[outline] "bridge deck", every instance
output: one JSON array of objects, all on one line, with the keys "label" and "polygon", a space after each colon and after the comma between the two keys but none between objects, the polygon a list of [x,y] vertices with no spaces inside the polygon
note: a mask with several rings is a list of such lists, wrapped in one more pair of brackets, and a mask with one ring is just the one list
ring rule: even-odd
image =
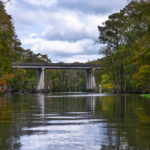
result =
[{"label": "bridge deck", "polygon": [[46,63],[48,64],[44,63],[13,63],[12,67],[15,68],[31,69],[38,69],[42,68],[49,69],[80,69],[84,70],[85,68],[85,70],[90,69],[101,69],[100,65],[98,64],[92,64],[76,63]]}]

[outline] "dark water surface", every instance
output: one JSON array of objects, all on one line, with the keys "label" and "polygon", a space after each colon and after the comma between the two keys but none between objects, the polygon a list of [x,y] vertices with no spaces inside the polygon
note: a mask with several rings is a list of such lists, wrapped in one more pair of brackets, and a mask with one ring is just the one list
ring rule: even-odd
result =
[{"label": "dark water surface", "polygon": [[0,96],[0,150],[150,150],[150,99],[146,99],[136,95],[109,95],[105,94],[99,95],[90,95],[78,93],[79,94],[71,94],[67,95],[65,93],[61,94],[58,94],[54,96],[38,94],[36,95],[18,95]]}]

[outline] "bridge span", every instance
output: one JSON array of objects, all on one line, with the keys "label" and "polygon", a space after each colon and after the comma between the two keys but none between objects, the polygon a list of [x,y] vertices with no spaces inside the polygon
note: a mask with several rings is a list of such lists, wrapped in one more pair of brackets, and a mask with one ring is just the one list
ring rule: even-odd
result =
[{"label": "bridge span", "polygon": [[45,86],[44,81],[44,70],[47,69],[67,69],[65,70],[70,69],[81,70],[85,70],[86,72],[86,90],[90,92],[91,90],[91,92],[96,90],[96,86],[94,74],[94,71],[97,70],[101,69],[100,65],[96,64],[92,64],[76,63],[13,63],[12,66],[13,68],[24,69],[38,69],[39,71],[39,76],[38,83],[36,88],[37,92],[41,92],[44,91]]}]

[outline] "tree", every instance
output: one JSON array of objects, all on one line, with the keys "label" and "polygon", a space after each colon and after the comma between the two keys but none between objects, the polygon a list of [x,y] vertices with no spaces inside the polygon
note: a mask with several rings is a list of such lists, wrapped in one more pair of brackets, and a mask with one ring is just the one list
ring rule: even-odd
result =
[{"label": "tree", "polygon": [[[23,90],[28,88],[31,87],[33,88],[33,84],[34,86],[36,82],[36,74],[35,76],[36,71],[17,70],[13,70],[11,64],[14,62],[40,62],[49,63],[51,62],[47,55],[37,54],[34,53],[30,50],[26,50],[21,47],[21,43],[16,34],[14,28],[11,16],[7,14],[4,6],[4,2],[2,1],[0,1],[0,87],[1,91],[10,90],[10,88],[17,91],[18,90]],[[26,74],[26,78],[25,76]]]},{"label": "tree", "polygon": [[119,92],[136,91],[136,87],[132,84],[134,80],[134,75],[139,69],[142,65],[144,65],[149,64],[150,54],[149,52],[150,48],[149,41],[150,43],[150,16],[149,12],[150,8],[149,2],[140,0],[142,1],[132,1],[123,9],[118,13],[113,14],[109,16],[109,19],[102,25],[104,26],[99,26],[98,29],[100,34],[99,38],[99,42],[104,45],[103,49],[100,52],[106,55],[105,60],[106,64],[109,64],[109,77],[111,74],[113,85],[115,90]]}]

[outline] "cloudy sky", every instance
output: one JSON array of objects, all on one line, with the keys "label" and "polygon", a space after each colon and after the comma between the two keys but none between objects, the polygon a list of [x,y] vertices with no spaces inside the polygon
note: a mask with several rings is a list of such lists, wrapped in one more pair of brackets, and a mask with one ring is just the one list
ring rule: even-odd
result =
[{"label": "cloudy sky", "polygon": [[6,6],[8,13],[12,15],[16,31],[18,37],[21,41],[24,48],[33,50],[36,54],[37,53],[47,54],[53,62],[73,62],[77,61],[80,62],[84,62],[96,59],[101,57],[98,53],[99,48],[100,50],[100,45],[94,44],[97,39],[99,34],[98,31],[97,26],[102,24],[108,17],[111,13],[117,12],[121,9],[127,4],[127,0],[12,0],[12,2]]}]

